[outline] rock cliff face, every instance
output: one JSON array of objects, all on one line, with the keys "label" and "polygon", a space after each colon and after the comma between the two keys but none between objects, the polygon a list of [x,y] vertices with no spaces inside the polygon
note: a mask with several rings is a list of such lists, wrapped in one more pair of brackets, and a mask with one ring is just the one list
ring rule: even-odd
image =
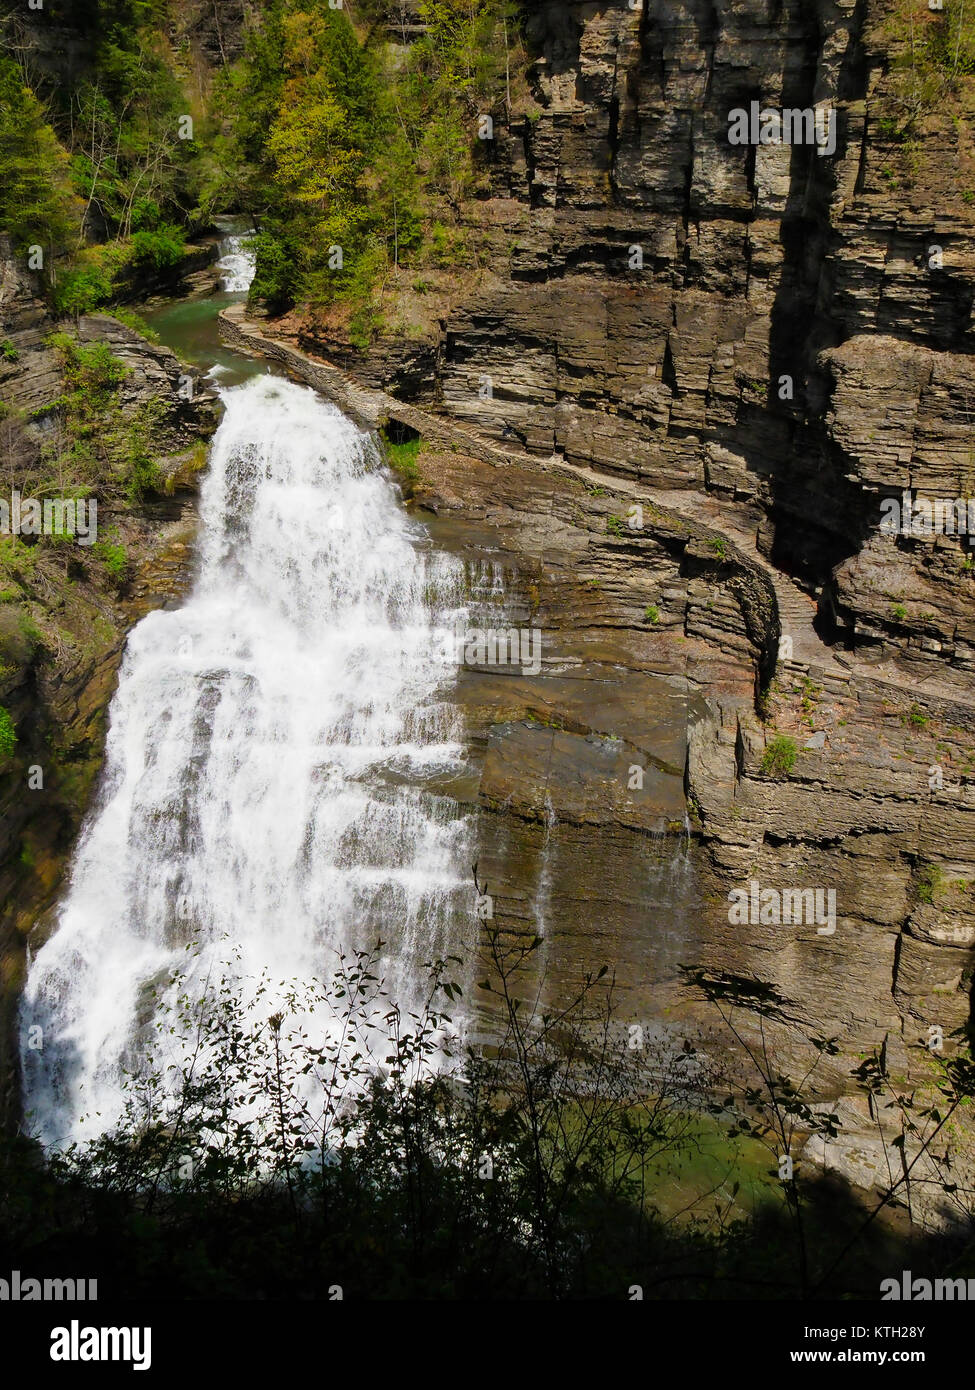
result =
[{"label": "rock cliff face", "polygon": [[[482,270],[444,306],[435,333],[386,335],[354,369],[361,386],[390,388],[399,399],[371,403],[315,365],[290,365],[369,424],[390,416],[426,439],[413,499],[444,543],[503,564],[515,621],[536,623],[546,636],[539,679],[470,675],[461,691],[480,752],[478,786],[461,790],[481,807],[480,866],[505,927],[534,933],[539,882],[556,973],[567,957],[616,962],[638,1008],[659,1014],[680,960],[764,976],[794,1002],[783,1058],[811,1032],[837,1034],[843,1049],[830,1080],[838,1091],[854,1054],[881,1045],[904,1072],[922,1073],[931,1029],[962,1033],[969,1027],[975,940],[975,702],[971,682],[975,572],[964,537],[882,534],[880,504],[909,490],[933,498],[966,498],[975,486],[972,447],[975,157],[965,110],[923,115],[906,141],[890,117],[901,0],[644,0],[643,4],[554,1],[526,6],[532,109],[499,117],[480,154],[485,197],[463,211],[484,250]],[[85,659],[60,655],[56,697],[42,661],[24,656],[7,700],[27,729],[6,794],[12,831],[0,854],[8,875],[0,957],[56,889],[56,872],[15,865],[30,814],[23,773],[51,722],[64,722],[79,764],[93,769],[102,710],[130,609],[85,591],[84,629],[104,611],[113,633]],[[836,111],[836,150],[728,143],[728,113],[751,104]],[[836,928],[730,919],[728,892],[750,886],[835,891]],[[660,864],[681,867],[685,804],[694,848],[694,891],[661,880],[659,896],[679,904],[664,941],[643,922],[648,839],[662,833],[671,848]],[[4,334],[34,334],[32,366],[7,373],[24,406],[57,392],[28,295],[21,294]],[[172,401],[173,364],[98,320],[83,328],[114,340]],[[201,5],[192,42],[212,58],[229,39]],[[165,505],[131,524],[161,544],[178,518]],[[402,4],[390,34],[407,44],[421,23],[415,5]],[[44,832],[68,841],[83,793]],[[645,802],[628,786],[634,763],[648,773]],[[142,601],[171,581],[147,577]],[[917,5],[918,27],[942,21]],[[332,352],[308,330],[303,345]]]},{"label": "rock cliff face", "polygon": [[[856,562],[880,518],[880,502],[909,486],[931,495],[957,497],[970,483],[973,221],[969,177],[975,153],[964,119],[930,116],[907,150],[888,129],[889,66],[897,55],[892,2],[667,4],[545,4],[533,6],[526,24],[537,108],[497,127],[481,156],[492,194],[471,213],[490,248],[472,291],[446,313],[437,341],[413,348],[421,378],[448,411],[499,438],[519,438],[529,451],[647,480],[657,487],[701,489],[762,504],[764,546],[776,563],[822,593],[823,618],[882,651],[898,651],[926,672],[970,661],[972,576],[935,546],[887,543],[888,587],[879,592],[875,565]],[[836,112],[836,154],[793,143],[738,147],[728,142],[728,113],[755,100],[764,108],[819,108]],[[908,569],[917,577],[919,598],[902,618],[891,615]],[[390,344],[382,341],[362,374],[390,382]],[[405,363],[398,373],[406,390],[418,382]]]},{"label": "rock cliff face", "polygon": [[[168,494],[132,504],[99,496],[98,534],[126,557],[124,574],[112,571],[102,550],[70,543],[52,547],[47,538],[2,555],[3,592],[0,596],[0,702],[12,718],[18,739],[11,755],[0,760],[0,1061],[0,1123],[17,1114],[14,1024],[28,935],[56,899],[68,853],[86,809],[100,763],[105,718],[127,629],[146,611],[178,595],[186,581],[195,525],[191,475],[195,445],[215,427],[214,398],[200,389],[189,402],[179,392],[182,366],[170,351],[152,344],[108,316],[81,319],[77,336],[82,343],[104,342],[127,369],[117,400],[119,428],[125,428],[149,401],[158,415],[154,438],[161,471],[173,481]],[[66,390],[59,354],[46,342],[55,325],[33,292],[30,280],[0,248],[0,334],[7,354],[0,364],[0,472],[9,505],[11,485],[27,497],[41,477],[37,466],[56,426],[44,409]]]},{"label": "rock cliff face", "polygon": [[[747,675],[731,660],[715,605],[703,624],[684,584],[659,585],[661,622],[644,647],[653,668],[666,669],[669,636],[711,641],[712,664],[679,664],[708,709],[689,729],[686,783],[708,864],[694,951],[711,965],[763,974],[795,1001],[796,1026],[840,1034],[848,1054],[881,1044],[905,1067],[923,1062],[929,1029],[967,1030],[975,943],[975,696],[971,684],[975,573],[965,536],[883,535],[881,504],[909,490],[929,498],[966,498],[975,488],[972,447],[975,154],[964,107],[919,115],[908,140],[893,118],[905,21],[894,0],[644,1],[643,5],[552,2],[531,6],[526,23],[534,109],[498,122],[481,155],[490,193],[467,214],[488,246],[484,268],[443,312],[438,332],[422,341],[382,339],[355,374],[449,416],[520,460],[537,459],[545,479],[566,468],[605,488],[616,516],[637,501],[645,507],[643,537],[587,538],[579,550],[588,562],[598,549],[605,587],[624,593],[664,535],[652,508],[709,527],[774,588],[776,603]],[[765,887],[835,889],[837,929],[729,922],[727,892],[755,880]],[[836,111],[836,151],[780,144],[737,147],[728,141],[728,112],[751,105]],[[635,591],[613,615],[597,602],[578,617],[590,638],[640,627],[642,605]],[[782,637],[781,658],[758,719],[753,691],[760,651]],[[793,738],[798,751],[791,768],[774,763],[775,738]],[[556,548],[564,532],[554,508],[540,544]],[[918,35],[942,19],[917,6]],[[708,602],[731,601],[718,578]],[[580,499],[599,531],[601,506]]]}]

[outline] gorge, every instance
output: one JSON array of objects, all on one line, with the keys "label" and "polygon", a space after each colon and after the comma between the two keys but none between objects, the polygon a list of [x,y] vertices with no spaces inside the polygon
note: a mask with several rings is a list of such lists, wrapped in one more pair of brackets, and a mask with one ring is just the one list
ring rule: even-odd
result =
[{"label": "gorge", "polygon": [[[527,994],[557,1011],[584,976],[608,964],[625,1024],[716,1057],[732,1045],[681,969],[767,986],[781,1003],[744,1023],[791,1075],[817,1063],[810,1111],[838,1119],[835,1132],[801,1131],[802,1162],[865,1190],[886,1191],[891,1138],[854,1075],[876,1053],[899,1094],[936,1098],[938,1063],[968,1057],[975,944],[974,574],[963,528],[890,527],[891,510],[972,494],[975,36],[959,2],[937,14],[907,0],[544,2],[492,10],[484,73],[467,53],[436,70],[443,121],[444,170],[410,123],[410,62],[431,85],[430,35],[445,43],[442,5],[362,3],[338,18],[315,4],[174,6],[159,31],[180,82],[212,124],[196,192],[214,196],[169,269],[126,268],[113,299],[61,314],[13,241],[5,242],[0,297],[6,473],[16,483],[49,448],[83,350],[105,346],[129,372],[109,390],[121,434],[148,418],[155,483],[112,482],[98,520],[128,557],[116,584],[105,549],[79,568],[64,550],[4,559],[11,595],[0,603],[1,696],[17,730],[2,776],[2,1108],[8,1128],[26,1119],[49,1145],[104,1132],[170,969],[192,943],[196,984],[237,958],[245,974],[308,978],[338,951],[385,940],[382,967],[404,1009],[416,1005],[417,966],[440,954],[464,958],[464,1028],[489,1048],[497,1009],[474,994],[474,962],[490,928],[512,943],[540,941]],[[828,142],[728,140],[735,111],[829,112]],[[71,5],[47,24],[16,18],[41,89],[81,41]],[[368,56],[404,108],[370,147],[365,67]],[[499,663],[489,643],[443,659],[438,632],[516,632],[519,660]],[[736,911],[747,900],[829,903],[829,912]],[[910,1210],[921,1227],[951,1225],[942,1193]],[[971,1139],[960,1118],[955,1163],[968,1175]],[[333,288],[327,253],[340,246],[349,278]],[[349,192],[341,182],[364,149],[364,171]]]}]

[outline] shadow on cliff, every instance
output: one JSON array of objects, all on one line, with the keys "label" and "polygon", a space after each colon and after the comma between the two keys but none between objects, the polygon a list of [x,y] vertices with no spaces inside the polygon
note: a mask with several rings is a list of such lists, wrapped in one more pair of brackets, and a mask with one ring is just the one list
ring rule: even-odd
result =
[{"label": "shadow on cliff", "polygon": [[[769,343],[769,380],[766,407],[745,418],[746,454],[756,471],[766,476],[770,495],[769,532],[759,539],[763,550],[776,566],[810,587],[826,583],[835,567],[860,550],[870,528],[862,493],[848,482],[841,450],[831,441],[826,421],[832,386],[817,360],[822,350],[839,345],[848,333],[835,307],[831,260],[835,244],[829,216],[836,169],[852,137],[846,104],[864,101],[869,73],[861,37],[867,6],[860,0],[840,68],[836,109],[836,156],[820,155],[813,146],[791,145],[788,196],[780,224],[781,273],[771,312]],[[824,38],[815,14],[807,15],[804,59],[783,89],[783,106],[804,109],[815,106],[817,69]],[[836,634],[823,630],[827,641]]]}]

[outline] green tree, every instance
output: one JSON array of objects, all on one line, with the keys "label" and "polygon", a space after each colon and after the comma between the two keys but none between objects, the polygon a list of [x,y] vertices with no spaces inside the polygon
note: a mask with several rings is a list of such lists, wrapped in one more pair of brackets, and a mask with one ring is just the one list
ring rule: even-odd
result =
[{"label": "green tree", "polygon": [[15,250],[23,254],[30,245],[39,245],[45,250],[47,270],[54,258],[75,240],[80,223],[78,203],[71,193],[68,159],[46,119],[44,108],[31,90],[23,84],[19,67],[11,60],[0,56],[0,227],[9,237]]}]

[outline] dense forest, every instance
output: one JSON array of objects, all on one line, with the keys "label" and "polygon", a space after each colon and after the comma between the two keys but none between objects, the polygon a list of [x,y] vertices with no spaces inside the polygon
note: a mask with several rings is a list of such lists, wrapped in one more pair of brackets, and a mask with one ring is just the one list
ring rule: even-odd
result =
[{"label": "dense forest", "polygon": [[461,269],[477,262],[476,236],[459,226],[460,204],[477,193],[488,122],[510,111],[521,41],[516,7],[507,0],[431,0],[418,6],[425,30],[406,50],[390,43],[389,7],[375,1],[341,7],[270,0],[244,29],[241,54],[195,82],[186,37],[179,34],[175,4],[129,0],[124,5],[65,0],[50,7],[49,22],[94,35],[66,82],[34,66],[31,47],[17,43],[17,15],[8,15],[0,76],[3,91],[0,165],[3,187],[0,215],[19,253],[40,246],[51,303],[58,312],[77,315],[124,297],[142,277],[178,270],[187,237],[207,228],[215,213],[248,212],[260,229],[254,298],[278,312],[300,301],[314,309],[346,305],[352,341],[369,341],[378,292],[392,271],[410,271],[417,280],[425,267]]}]

